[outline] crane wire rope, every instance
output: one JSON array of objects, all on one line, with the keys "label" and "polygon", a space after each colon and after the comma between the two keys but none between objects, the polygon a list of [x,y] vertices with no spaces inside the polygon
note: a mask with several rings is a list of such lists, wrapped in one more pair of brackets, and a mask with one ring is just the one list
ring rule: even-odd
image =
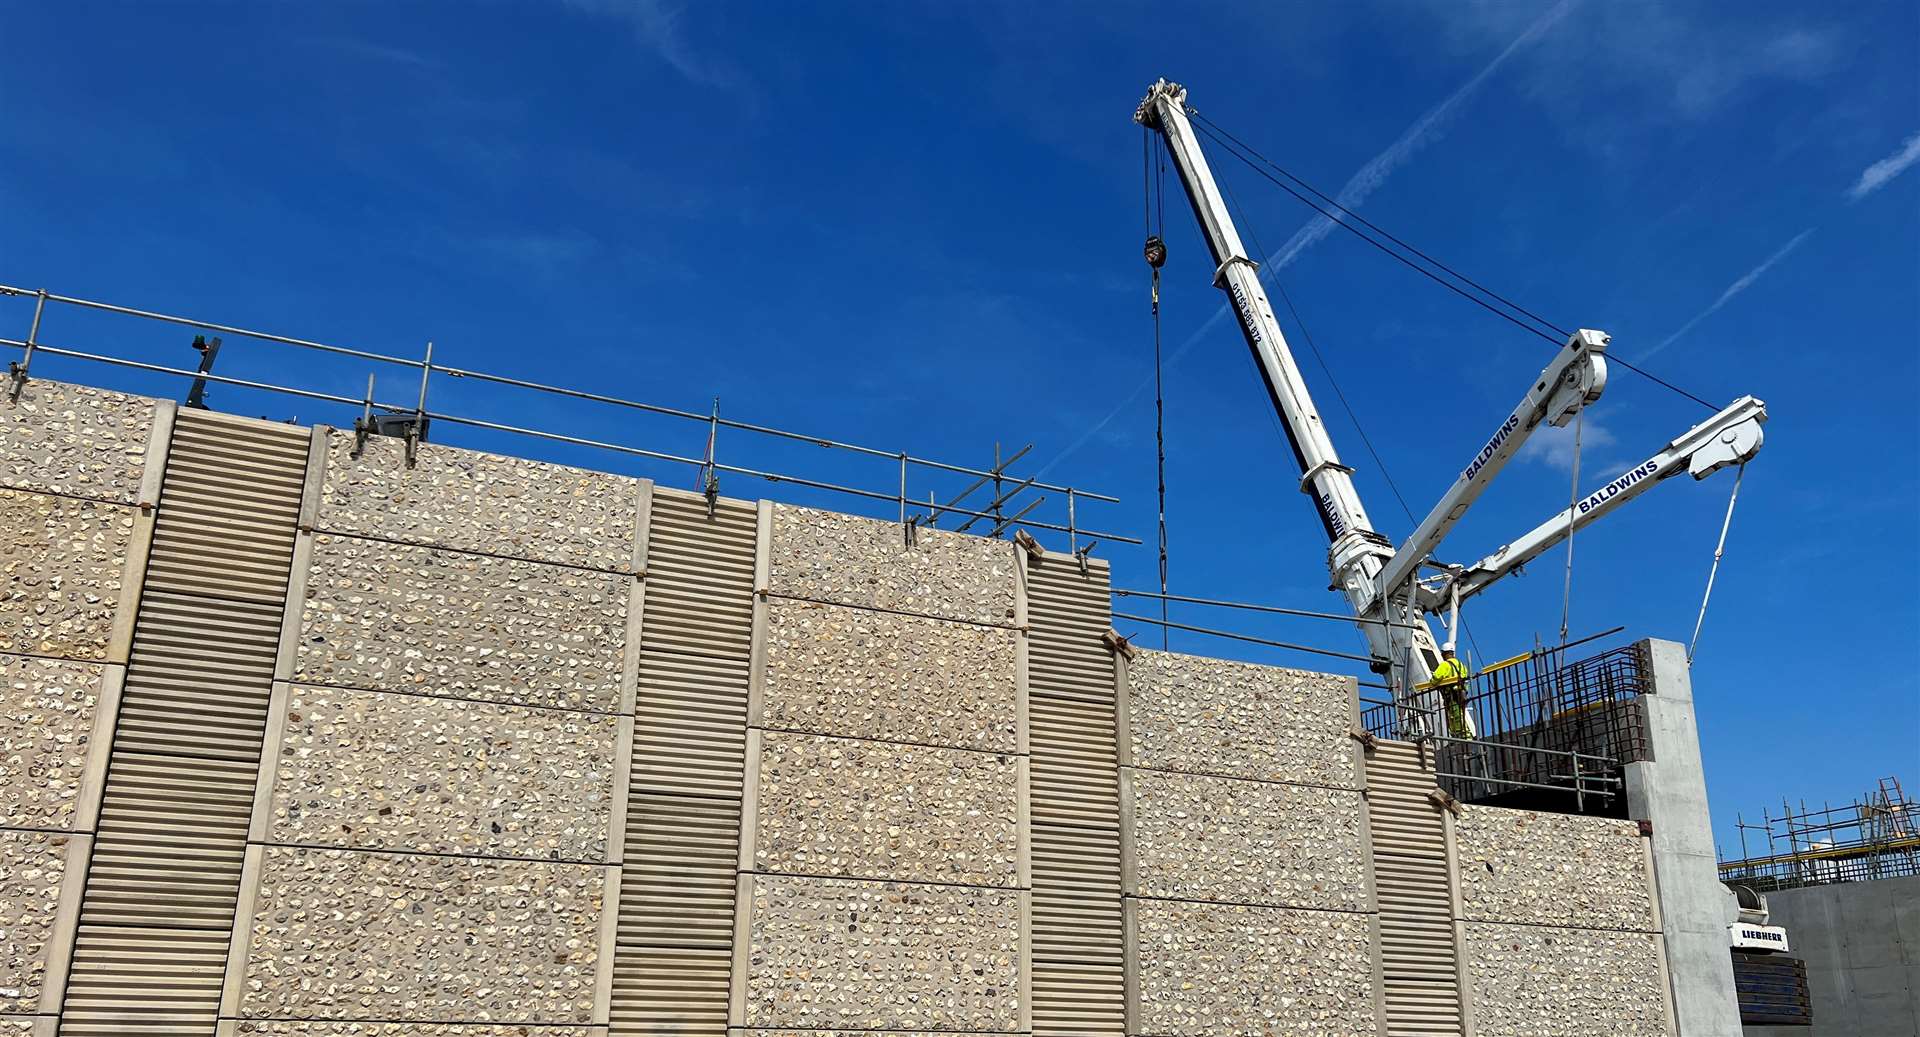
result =
[{"label": "crane wire rope", "polygon": [[[1261,166],[1262,162],[1292,180],[1293,176],[1253,148],[1240,142],[1189,106],[1187,114],[1199,120],[1195,128],[1254,171],[1317,213],[1409,268],[1520,329],[1560,347],[1571,333],[1542,318],[1431,257],[1335,202],[1330,202],[1338,212],[1328,210]],[[1609,360],[1714,412],[1719,409],[1703,398],[1616,355],[1609,355]],[[1447,278],[1364,232],[1340,214],[1352,216],[1354,221],[1374,230],[1447,274]],[[1448,279],[1452,277],[1486,295],[1485,299]],[[1321,192],[1308,186],[1313,194],[1325,198]]]},{"label": "crane wire rope", "polygon": [[[1417,525],[1418,521],[1339,383],[1275,270],[1268,263],[1268,253],[1258,236],[1255,225],[1239,202],[1229,183],[1223,177],[1220,184],[1240,226],[1247,228],[1248,237],[1259,256],[1258,275],[1272,283],[1306,342],[1339,402],[1410,524]],[[1462,621],[1462,628],[1476,656],[1484,658],[1469,627]]]},{"label": "crane wire rope", "polygon": [[[1166,513],[1166,457],[1164,432],[1163,349],[1160,304],[1160,271],[1165,259],[1164,228],[1164,194],[1165,160],[1163,147],[1155,145],[1153,132],[1143,127],[1143,207],[1147,236],[1144,252],[1151,270],[1151,309],[1153,324],[1157,501],[1158,569],[1163,650],[1170,650],[1170,635],[1168,587],[1169,565]],[[1155,177],[1156,155],[1158,172]]]},{"label": "crane wire rope", "polygon": [[[1563,590],[1563,612],[1560,630],[1560,651],[1565,652],[1570,622],[1570,605],[1574,568],[1575,511],[1579,498],[1579,479],[1582,456],[1582,441],[1585,408],[1581,408],[1575,416],[1574,445],[1571,472],[1565,571],[1565,580]],[[1564,659],[1558,659],[1556,665],[1564,665]]]},{"label": "crane wire rope", "polygon": [[1701,605],[1687,653],[1687,661],[1690,667],[1694,658],[1718,569],[1723,552],[1746,464],[1739,464],[1713,558]]}]

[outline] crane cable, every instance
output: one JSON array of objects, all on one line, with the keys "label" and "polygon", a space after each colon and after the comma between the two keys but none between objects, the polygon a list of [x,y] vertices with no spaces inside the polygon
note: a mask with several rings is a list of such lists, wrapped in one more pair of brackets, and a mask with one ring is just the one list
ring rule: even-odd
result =
[{"label": "crane cable", "polygon": [[1738,468],[1714,554],[1702,602],[1687,653],[1687,660],[1690,667],[1694,657],[1723,551],[1746,465],[1743,461]]},{"label": "crane cable", "polygon": [[[1564,345],[1571,332],[1544,319],[1410,245],[1324,195],[1189,107],[1186,114],[1198,121],[1196,129],[1254,171],[1324,217],[1414,271],[1515,326],[1558,347]],[[1714,412],[1719,409],[1707,400],[1616,355],[1609,355],[1609,360]],[[1357,228],[1342,215],[1370,228],[1449,276],[1477,290],[1477,295],[1420,264]],[[1338,210],[1338,214],[1325,208],[1261,167],[1260,163],[1294,181]]]},{"label": "crane cable", "polygon": [[[1560,630],[1560,651],[1564,652],[1568,637],[1570,622],[1570,606],[1574,567],[1575,516],[1579,498],[1579,479],[1582,456],[1582,439],[1585,407],[1576,413],[1568,518],[1565,580],[1563,592],[1563,612]],[[1564,658],[1558,661],[1564,665]]]},{"label": "crane cable", "polygon": [[[1143,127],[1143,208],[1147,234],[1143,254],[1151,269],[1151,311],[1153,320],[1158,557],[1158,569],[1163,650],[1170,649],[1168,581],[1169,568],[1166,505],[1162,326],[1160,310],[1160,290],[1161,270],[1166,258],[1164,238],[1164,190],[1165,160],[1163,150],[1154,144],[1155,133]],[[1157,178],[1154,158],[1159,155]]]}]

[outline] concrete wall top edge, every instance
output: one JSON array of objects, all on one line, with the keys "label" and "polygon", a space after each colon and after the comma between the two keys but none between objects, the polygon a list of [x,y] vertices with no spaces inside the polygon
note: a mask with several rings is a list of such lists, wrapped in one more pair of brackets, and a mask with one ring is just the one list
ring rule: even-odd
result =
[{"label": "concrete wall top edge", "polygon": [[413,468],[406,463],[404,442],[390,437],[368,437],[358,458],[353,456],[353,433],[328,428],[326,468],[317,521],[321,529],[418,544],[619,572],[631,570],[641,480],[435,444],[420,444]]},{"label": "concrete wall top edge", "polygon": [[910,547],[899,523],[775,503],[769,556],[769,591],[782,596],[990,625],[1010,626],[1016,619],[1016,546],[1010,542],[935,529],[918,530]]},{"label": "concrete wall top edge", "polygon": [[0,398],[0,486],[127,504],[137,502],[157,400],[79,385],[35,379],[28,382],[16,404]]}]

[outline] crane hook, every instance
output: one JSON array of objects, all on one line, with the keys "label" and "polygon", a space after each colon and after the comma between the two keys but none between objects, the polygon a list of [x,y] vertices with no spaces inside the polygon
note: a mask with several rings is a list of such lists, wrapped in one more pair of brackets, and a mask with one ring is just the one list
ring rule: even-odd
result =
[{"label": "crane hook", "polygon": [[1144,257],[1151,267],[1157,270],[1163,266],[1167,257],[1166,245],[1160,236],[1152,235],[1147,238],[1143,250]]}]

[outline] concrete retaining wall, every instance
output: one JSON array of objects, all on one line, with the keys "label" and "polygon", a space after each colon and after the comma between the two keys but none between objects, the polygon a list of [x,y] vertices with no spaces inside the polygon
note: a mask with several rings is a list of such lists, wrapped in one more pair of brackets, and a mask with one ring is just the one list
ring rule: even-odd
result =
[{"label": "concrete retaining wall", "polygon": [[1121,668],[1122,852],[1130,969],[1129,1032],[1166,1037],[1374,1034],[1379,1026],[1371,856],[1351,728],[1356,716],[1352,679],[1149,651],[1133,654]]},{"label": "concrete retaining wall", "polygon": [[139,504],[153,501],[164,440],[156,441],[156,417],[165,406],[148,399],[79,386],[37,381],[27,384],[16,402],[0,398],[0,1031],[50,1033],[64,994],[84,878],[98,822],[101,791],[125,670],[131,628],[153,524]]},{"label": "concrete retaining wall", "polygon": [[[718,514],[639,480],[425,444],[411,467],[399,441],[321,434],[301,501],[282,627],[225,971],[203,959],[156,966],[166,983],[220,987],[221,1034],[269,1037],[612,1037],[628,1033],[973,1035],[1036,1033],[1036,1001],[1058,1020],[1078,1011],[1070,980],[1032,981],[1033,870],[1100,876],[1111,919],[1052,936],[1062,976],[1083,965],[1112,980],[1075,1037],[1119,1037],[1120,974],[1133,1037],[1379,1034],[1382,988],[1371,825],[1351,678],[1146,651],[1116,665],[1108,708],[1104,654],[1041,720],[1074,734],[1073,760],[1046,780],[1100,787],[1109,807],[1049,817],[1056,849],[1033,861],[1029,703],[1031,654],[1026,559],[1012,543],[786,506],[722,502]],[[0,1030],[48,1029],[59,1009],[75,918],[112,737],[164,440],[153,402],[34,382],[19,406],[0,410],[0,788]],[[1637,828],[1617,823],[1471,809],[1452,822],[1470,1006],[1481,1034],[1664,1034],[1659,925]],[[1073,635],[1096,647],[1101,616],[1079,605]],[[221,704],[185,675],[178,694],[204,712]],[[232,756],[221,780],[243,789],[251,757]],[[1056,896],[1049,919],[1076,918]]]},{"label": "concrete retaining wall", "polygon": [[1911,876],[1768,892],[1769,923],[1786,927],[1792,956],[1805,961],[1814,1021],[1811,1027],[1745,1027],[1748,1037],[1902,1037],[1920,1033],[1920,878]]}]

